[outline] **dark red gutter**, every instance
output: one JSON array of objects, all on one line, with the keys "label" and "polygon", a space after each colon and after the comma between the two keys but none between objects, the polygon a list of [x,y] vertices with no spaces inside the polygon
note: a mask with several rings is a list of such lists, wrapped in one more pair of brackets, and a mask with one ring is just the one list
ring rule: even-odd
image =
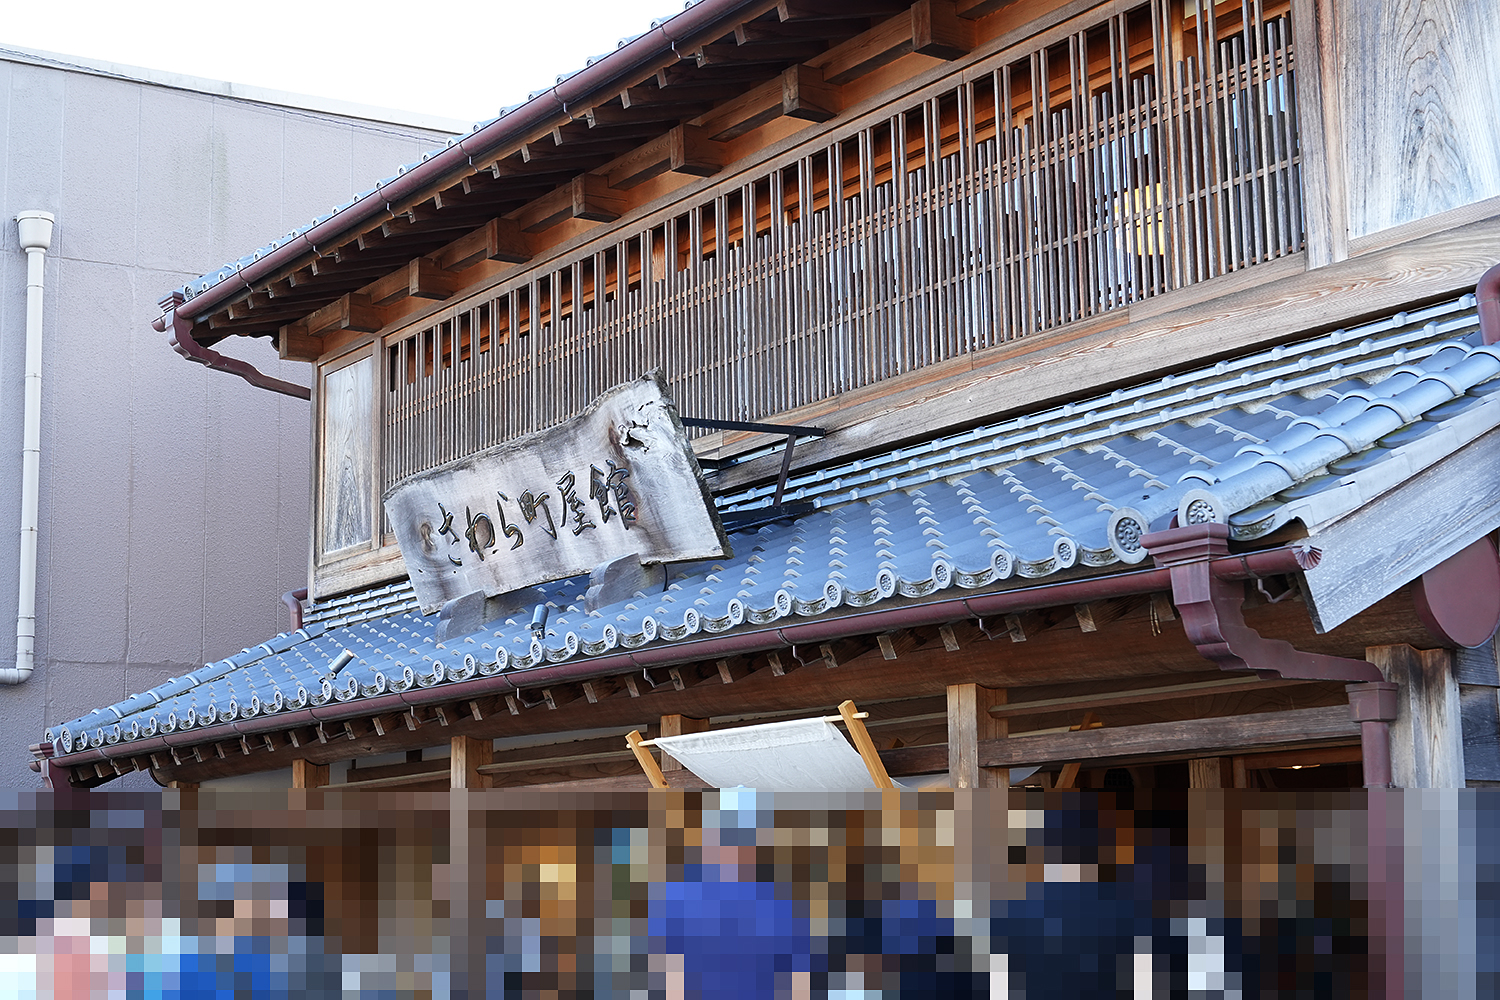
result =
[{"label": "dark red gutter", "polygon": [[[323,722],[335,723],[439,704],[624,673],[644,668],[667,666],[825,641],[846,636],[943,623],[1172,589],[1171,569],[1157,568],[946,600],[672,644],[479,677],[467,681],[342,702],[115,744],[54,758],[59,766],[73,766],[272,732]],[[1238,581],[1290,574],[1315,567],[1320,557],[1316,548],[1286,547],[1212,560],[1208,569],[1216,580]]]},{"label": "dark red gutter", "polygon": [[288,610],[290,619],[289,632],[295,632],[303,627],[304,608],[302,602],[308,597],[308,589],[304,587],[286,592],[282,595],[281,600]]},{"label": "dark red gutter", "polygon": [[[338,213],[239,269],[233,278],[227,278],[177,306],[170,321],[166,314],[153,321],[153,329],[166,333],[170,322],[173,348],[188,358],[246,379],[253,385],[306,398],[305,392],[287,392],[292,385],[269,377],[249,366],[200,347],[192,336],[193,326],[221,305],[293,263],[377,217],[394,218],[394,207],[453,173],[468,167],[497,149],[524,141],[541,128],[553,126],[557,118],[676,48],[676,43],[698,36],[743,8],[763,4],[765,0],[700,0],[697,4],[661,23],[481,129],[463,135],[446,148],[370,192]],[[187,320],[176,318],[186,309]]]}]

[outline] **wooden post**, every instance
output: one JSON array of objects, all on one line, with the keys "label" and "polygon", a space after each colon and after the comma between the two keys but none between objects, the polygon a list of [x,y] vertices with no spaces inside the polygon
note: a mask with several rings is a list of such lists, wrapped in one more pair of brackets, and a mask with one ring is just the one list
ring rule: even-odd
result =
[{"label": "wooden post", "polygon": [[[669,737],[703,732],[709,729],[708,719],[696,719],[677,714],[661,716],[660,736]],[[661,750],[661,760],[660,767],[663,772],[682,770],[684,766],[664,750]]]},{"label": "wooden post", "polygon": [[491,740],[480,739],[469,736],[453,736],[450,741],[451,750],[450,763],[450,780],[452,788],[491,788],[491,780],[489,776],[480,772],[478,768],[493,762],[493,744]]},{"label": "wooden post", "polygon": [[643,739],[639,731],[633,731],[626,736],[628,745],[654,788],[664,788],[668,787],[667,783],[660,767],[648,749],[642,745]]},{"label": "wooden post", "polygon": [[1225,788],[1225,759],[1218,757],[1189,759],[1190,788]]},{"label": "wooden post", "polygon": [[1009,787],[1009,768],[980,767],[978,746],[981,741],[1008,737],[1008,719],[992,717],[989,707],[1007,704],[1007,690],[985,688],[973,683],[947,685],[948,756],[951,781],[954,788]]},{"label": "wooden post", "polygon": [[877,788],[894,788],[894,784],[884,766],[862,720],[856,717],[858,710],[853,700],[846,700],[838,706],[839,714],[843,719],[856,749],[859,753],[871,775]]},{"label": "wooden post", "polygon": [[326,786],[329,782],[329,766],[316,764],[306,759],[297,759],[292,762],[293,778],[293,788],[312,788]]},{"label": "wooden post", "polygon": [[1390,725],[1392,781],[1396,787],[1421,787],[1444,788],[1465,787],[1460,699],[1453,664],[1453,652],[1447,649],[1419,650],[1404,644],[1366,648],[1366,659],[1378,667],[1386,679],[1399,685],[1397,720]]},{"label": "wooden post", "polygon": [[[1065,763],[1052,787],[1059,789],[1071,789],[1076,787],[1076,783],[1081,767],[1081,763],[1074,762]],[[1070,728],[1070,732],[1099,728],[1102,724],[1093,711],[1088,711],[1081,723]]]}]

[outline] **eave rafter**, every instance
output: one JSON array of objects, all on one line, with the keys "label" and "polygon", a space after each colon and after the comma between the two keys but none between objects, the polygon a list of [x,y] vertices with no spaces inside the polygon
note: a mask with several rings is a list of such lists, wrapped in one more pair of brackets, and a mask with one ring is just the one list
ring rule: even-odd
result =
[{"label": "eave rafter", "polygon": [[[746,9],[744,20],[707,37],[684,39],[591,106],[570,109],[565,116],[485,160],[471,159],[472,170],[387,207],[385,217],[325,248],[204,318],[204,343],[235,334],[278,337],[283,357],[311,360],[323,343],[316,328],[355,330],[374,322],[370,310],[396,310],[378,318],[394,320],[404,314],[403,298],[434,298],[455,285],[455,274],[485,259],[513,263],[526,261],[549,241],[539,236],[568,220],[611,223],[654,195],[631,195],[633,190],[666,173],[709,177],[726,167],[726,143],[780,118],[824,123],[844,109],[842,85],[913,52],[950,60],[969,52],[974,40],[973,20],[1006,6],[1007,0],[783,0]],[[473,256],[448,249],[493,222],[515,225],[503,254]],[[429,262],[414,283],[407,271],[418,258]]]},{"label": "eave rafter", "polygon": [[[159,778],[190,783],[230,774],[284,768],[298,757],[317,764],[444,743],[454,736],[488,739],[590,728],[602,712],[605,719],[722,711],[724,697],[742,698],[757,711],[775,711],[818,695],[830,685],[874,684],[873,692],[899,678],[898,698],[878,711],[893,717],[908,715],[924,696],[911,681],[939,663],[962,664],[993,640],[1006,641],[1007,632],[986,634],[986,624],[972,618],[937,624],[895,628],[882,632],[583,678],[526,685],[524,674],[514,676],[511,691],[470,694],[457,687],[434,702],[232,737],[209,738],[196,745],[178,744],[161,753],[93,762],[75,768],[75,783],[98,783],[126,769],[155,769]],[[1257,690],[1254,680],[1231,678],[1154,687],[1110,689],[1056,697],[1014,701],[995,714],[1034,717],[1041,725],[1096,705],[1138,705]],[[1045,630],[1110,633],[1129,617],[1139,623],[1158,594],[1029,611],[1033,640]],[[597,751],[562,743],[505,755],[506,766],[491,769],[519,785],[545,771],[558,781],[590,776],[572,769],[579,753]],[[389,783],[404,775],[441,774],[439,767],[425,766],[371,771],[368,780]],[[903,745],[891,730],[881,748]],[[1070,641],[1108,641],[1087,637]]]}]

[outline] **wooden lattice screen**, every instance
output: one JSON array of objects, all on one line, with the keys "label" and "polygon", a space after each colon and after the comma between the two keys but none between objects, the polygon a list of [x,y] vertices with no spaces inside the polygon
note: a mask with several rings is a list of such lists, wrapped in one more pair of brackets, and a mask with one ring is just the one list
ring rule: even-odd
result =
[{"label": "wooden lattice screen", "polygon": [[1025,54],[996,59],[992,71],[799,148],[757,172],[724,180],[682,213],[611,232],[570,261],[543,264],[384,342],[385,424],[381,449],[385,484],[574,415],[605,388],[655,367],[663,368],[684,414],[746,420],[764,418],[973,351],[1050,329],[1301,250],[1303,228],[1290,4],[1246,0],[1201,7],[1196,0],[1155,0],[1143,6],[1112,5],[1091,28]]}]

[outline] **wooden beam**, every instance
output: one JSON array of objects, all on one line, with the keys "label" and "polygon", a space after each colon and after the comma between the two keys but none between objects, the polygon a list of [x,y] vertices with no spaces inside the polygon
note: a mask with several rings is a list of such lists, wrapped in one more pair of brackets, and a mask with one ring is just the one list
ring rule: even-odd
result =
[{"label": "wooden beam", "polygon": [[[1153,723],[1075,732],[1012,736],[1003,740],[980,741],[980,766],[995,767],[1176,755],[1204,756],[1261,747],[1358,741],[1360,733],[1345,704],[1326,707],[1260,713],[1238,716]],[[933,747],[924,746],[885,751],[890,767],[898,774],[933,773],[947,769],[947,746]]]},{"label": "wooden beam", "polygon": [[1229,677],[1208,681],[1169,685],[1131,690],[1045,699],[1000,705],[990,710],[998,718],[1009,718],[1077,708],[1095,708],[1138,704],[1257,690],[1268,690],[1289,685],[1309,683],[1301,680],[1263,679],[1256,677]]},{"label": "wooden beam", "polygon": [[632,146],[656,137],[661,133],[661,123],[648,121],[627,122],[609,126],[593,126],[585,117],[563,124],[552,131],[554,146],[583,154],[599,148],[601,144],[618,142]]},{"label": "wooden beam", "polygon": [[309,335],[319,336],[334,330],[351,330],[357,332],[375,332],[381,329],[386,322],[383,310],[375,305],[368,295],[358,292],[352,292],[344,295],[308,316],[306,322]]},{"label": "wooden beam", "polygon": [[698,121],[706,133],[713,140],[725,141],[736,138],[779,118],[784,114],[782,84],[779,78],[748,90],[738,90],[736,96],[724,102]]},{"label": "wooden beam", "polygon": [[957,59],[972,49],[974,36],[972,22],[959,18],[953,0],[919,0],[909,10],[888,19],[866,33],[832,50],[828,59],[822,63],[825,79],[832,84],[842,84],[867,74],[913,52],[947,60]]},{"label": "wooden beam", "polygon": [[823,39],[845,39],[860,34],[870,27],[869,17],[852,16],[847,18],[812,21],[748,21],[737,26],[734,32],[736,40],[742,45],[758,42],[765,42],[812,37]]},{"label": "wooden beam", "polygon": [[990,712],[991,707],[1004,704],[1007,699],[1007,690],[985,688],[973,683],[947,685],[948,762],[952,786],[956,788],[1008,787],[1008,768],[982,768],[979,763],[979,742],[1008,738],[1008,721],[993,716]]},{"label": "wooden beam", "polygon": [[608,185],[617,190],[629,189],[668,171],[695,176],[711,176],[723,167],[722,145],[710,139],[702,127],[691,125],[679,125],[652,142],[647,143],[614,163],[606,174]]},{"label": "wooden beam", "polygon": [[493,762],[493,744],[491,740],[462,735],[450,738],[450,788],[489,788],[491,783],[488,775],[481,773],[480,768]]},{"label": "wooden beam", "polygon": [[709,110],[711,105],[704,101],[696,105],[677,105],[669,109],[658,106],[633,107],[629,108],[612,104],[599,105],[586,111],[584,118],[591,128],[608,128],[618,126],[645,123],[663,125],[688,118],[692,118]]},{"label": "wooden beam", "polygon": [[885,16],[903,10],[908,4],[903,0],[867,0],[863,2],[847,0],[780,0],[777,4],[778,17],[783,22],[829,20],[838,20],[856,16]]},{"label": "wooden beam", "polygon": [[666,87],[641,85],[629,88],[621,94],[622,105],[627,109],[666,108],[679,108],[685,105],[711,104],[744,93],[745,87],[724,83],[720,84],[701,84],[672,86]]},{"label": "wooden beam", "polygon": [[525,263],[533,257],[528,242],[516,221],[509,219],[492,219],[433,254],[434,263],[445,271],[461,271],[484,260],[494,260],[512,263]]},{"label": "wooden beam", "polygon": [[781,77],[782,114],[807,121],[824,122],[836,116],[843,108],[842,88],[827,82],[821,69],[803,64],[799,64],[786,69]]},{"label": "wooden beam", "polygon": [[326,786],[329,780],[329,767],[325,764],[316,764],[306,759],[297,759],[292,762],[292,788],[312,788]]},{"label": "wooden beam", "polygon": [[[1053,786],[1058,789],[1070,789],[1075,787],[1078,775],[1081,768],[1081,763],[1077,761],[1070,761],[1063,766]],[[1102,726],[1095,713],[1091,711],[1087,713],[1079,724],[1070,727],[1070,732],[1084,731],[1098,728]]]},{"label": "wooden beam", "polygon": [[1193,758],[1188,761],[1190,788],[1226,788],[1226,778],[1232,780],[1232,776],[1229,758],[1216,757]]},{"label": "wooden beam", "polygon": [[266,292],[253,292],[245,298],[229,304],[227,311],[230,320],[241,320],[255,318],[258,310],[264,309],[271,303],[271,297]]},{"label": "wooden beam", "polygon": [[713,43],[704,45],[694,53],[698,67],[794,62],[799,63],[817,56],[826,48],[826,42],[820,39],[778,39],[780,40],[739,44]]},{"label": "wooden beam", "polygon": [[965,56],[974,46],[974,27],[967,20],[959,18],[954,0],[918,0],[911,9],[913,40],[913,52],[949,61]]},{"label": "wooden beam", "polygon": [[413,297],[440,300],[444,300],[453,296],[463,283],[459,277],[441,267],[433,260],[424,257],[411,260],[406,267],[408,294]]},{"label": "wooden beam", "polygon": [[596,222],[608,222],[616,220],[628,207],[625,197],[620,193],[611,189],[605,177],[593,174],[583,174],[527,205],[513,216],[524,232],[540,232],[551,228],[568,219],[573,218]]},{"label": "wooden beam", "polygon": [[953,627],[951,623],[947,624],[943,624],[939,629],[939,635],[947,652],[956,652],[960,650],[960,644]]},{"label": "wooden beam", "polygon": [[314,362],[324,353],[324,342],[321,336],[310,335],[307,331],[307,325],[305,320],[282,326],[278,333],[276,345],[279,357],[283,360]]},{"label": "wooden beam", "polygon": [[1019,1],[1017,0],[958,0],[956,7],[956,13],[958,17],[970,20],[985,17]]},{"label": "wooden beam", "polygon": [[[709,720],[691,718],[676,714],[660,716],[660,735],[670,737],[705,732],[709,727]],[[664,750],[661,750],[661,759],[660,768],[663,773],[683,769],[683,765]]]}]

